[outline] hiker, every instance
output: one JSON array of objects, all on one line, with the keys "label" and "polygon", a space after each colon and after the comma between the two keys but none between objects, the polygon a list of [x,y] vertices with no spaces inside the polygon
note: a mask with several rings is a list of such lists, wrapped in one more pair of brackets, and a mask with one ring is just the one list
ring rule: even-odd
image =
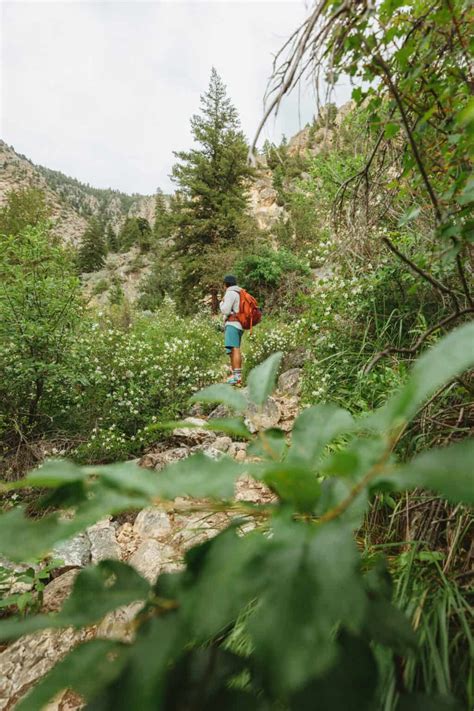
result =
[{"label": "hiker", "polygon": [[220,309],[224,317],[224,340],[226,352],[230,357],[230,362],[232,371],[232,375],[228,378],[227,383],[236,386],[242,385],[242,378],[241,374],[242,370],[241,341],[243,333],[243,327],[238,318],[240,307],[240,294],[241,288],[237,284],[236,276],[230,275],[224,276],[224,285],[226,289],[223,300],[220,303]]}]

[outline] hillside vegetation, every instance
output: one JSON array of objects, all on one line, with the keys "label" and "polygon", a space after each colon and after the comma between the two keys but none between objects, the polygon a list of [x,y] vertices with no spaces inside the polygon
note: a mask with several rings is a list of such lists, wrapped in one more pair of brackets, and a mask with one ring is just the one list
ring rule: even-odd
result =
[{"label": "hillside vegetation", "polygon": [[[472,10],[462,2],[386,1],[374,8],[358,2],[319,4],[275,60],[268,115],[306,72],[354,78],[353,102],[341,108],[327,102],[296,138],[262,146],[250,167],[237,111],[215,69],[191,125],[194,149],[176,152],[175,195],[154,197],[153,219],[129,214],[118,231],[93,211],[77,248],[66,247],[48,223],[48,199],[32,191],[13,192],[0,212],[1,341],[0,372],[3,513],[0,517],[0,553],[6,582],[0,631],[9,678],[35,667],[17,651],[50,634],[63,652],[49,655],[46,672],[12,687],[22,709],[40,709],[58,693],[74,708],[165,710],[227,709],[353,711],[458,710],[472,708],[474,638],[469,604],[472,587],[473,424],[474,302],[472,293],[473,187]],[[263,322],[244,338],[245,390],[225,386],[225,364],[217,308],[224,274],[231,272],[263,307]],[[48,608],[46,590],[64,579],[67,601]],[[92,565],[66,559],[87,538]],[[93,552],[98,533],[110,545],[102,558]],[[63,199],[74,200],[75,181],[69,181]],[[125,273],[138,275],[130,296]]]}]

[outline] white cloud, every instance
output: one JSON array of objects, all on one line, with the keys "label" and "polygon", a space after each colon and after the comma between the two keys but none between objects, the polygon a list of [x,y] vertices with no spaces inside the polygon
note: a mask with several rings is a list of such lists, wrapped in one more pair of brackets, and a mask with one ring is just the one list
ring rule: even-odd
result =
[{"label": "white cloud", "polygon": [[[230,96],[239,111],[246,136],[252,138],[262,113],[262,98],[271,69],[272,55],[306,15],[306,5],[299,0],[241,2],[205,1],[109,2],[11,2],[3,1],[1,127],[2,138],[33,160],[99,187],[113,187],[129,192],[151,193],[160,185],[165,191],[173,188],[168,176],[174,161],[172,152],[190,147],[189,118],[199,109],[199,96],[207,87],[211,66],[215,66],[227,85]],[[278,120],[269,122],[264,135],[278,141],[282,132],[292,135],[312,117],[315,103],[311,92],[302,92],[299,122],[297,94],[286,101]],[[343,89],[340,99],[345,100],[349,93]]]}]

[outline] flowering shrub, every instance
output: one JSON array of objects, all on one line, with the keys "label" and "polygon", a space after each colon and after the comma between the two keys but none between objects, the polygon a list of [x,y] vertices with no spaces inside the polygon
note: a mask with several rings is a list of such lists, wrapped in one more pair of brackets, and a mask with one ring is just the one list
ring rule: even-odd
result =
[{"label": "flowering shrub", "polygon": [[222,374],[222,347],[219,338],[210,322],[198,317],[191,319],[178,317],[170,304],[166,305],[152,317],[140,319],[126,331],[115,328],[106,320],[92,323],[89,332],[82,335],[73,354],[73,373],[80,373],[81,381],[69,403],[63,409],[64,418],[72,430],[78,422],[82,432],[92,433],[88,441],[77,448],[75,456],[82,461],[108,461],[139,452],[150,438],[147,427],[159,420],[177,416],[185,407],[190,396],[205,385],[215,382]]},{"label": "flowering shrub", "polygon": [[246,374],[253,368],[275,352],[281,352],[285,355],[287,355],[296,349],[299,344],[299,331],[300,321],[295,321],[283,323],[274,319],[265,318],[251,334],[244,335],[243,348],[244,346],[244,373]]}]

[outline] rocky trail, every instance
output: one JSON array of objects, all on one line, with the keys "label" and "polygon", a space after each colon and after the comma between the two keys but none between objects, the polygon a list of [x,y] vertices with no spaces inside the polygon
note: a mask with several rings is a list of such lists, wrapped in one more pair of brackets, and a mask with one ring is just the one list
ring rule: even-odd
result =
[{"label": "rocky trail", "polygon": [[[183,564],[183,557],[187,549],[214,536],[229,524],[233,513],[206,510],[206,502],[187,498],[177,498],[169,508],[151,507],[134,513],[103,520],[88,528],[85,532],[58,546],[52,554],[63,561],[64,566],[44,589],[42,612],[57,612],[69,593],[77,574],[84,566],[112,558],[127,562],[152,583],[160,573],[179,570]],[[130,633],[130,622],[142,603],[138,603],[113,611],[97,626],[86,631],[64,630],[47,630],[23,637],[9,645],[0,654],[0,711],[9,711],[26,692],[77,643],[92,637],[109,638],[126,640]],[[226,407],[220,405],[206,417],[199,406],[193,406],[186,420],[192,427],[176,428],[165,442],[161,442],[146,452],[140,461],[141,466],[158,471],[171,463],[185,458],[195,452],[201,451],[212,459],[217,459],[225,453],[239,461],[247,461],[246,444],[203,428],[207,420],[227,415]],[[246,424],[252,433],[275,426],[289,433],[299,409],[300,369],[295,368],[280,375],[277,390],[260,411],[250,407],[246,414]],[[235,500],[257,503],[270,502],[275,498],[265,485],[244,475],[236,483]],[[82,707],[81,700],[69,692],[65,692],[47,707],[47,711],[71,711]]]}]

